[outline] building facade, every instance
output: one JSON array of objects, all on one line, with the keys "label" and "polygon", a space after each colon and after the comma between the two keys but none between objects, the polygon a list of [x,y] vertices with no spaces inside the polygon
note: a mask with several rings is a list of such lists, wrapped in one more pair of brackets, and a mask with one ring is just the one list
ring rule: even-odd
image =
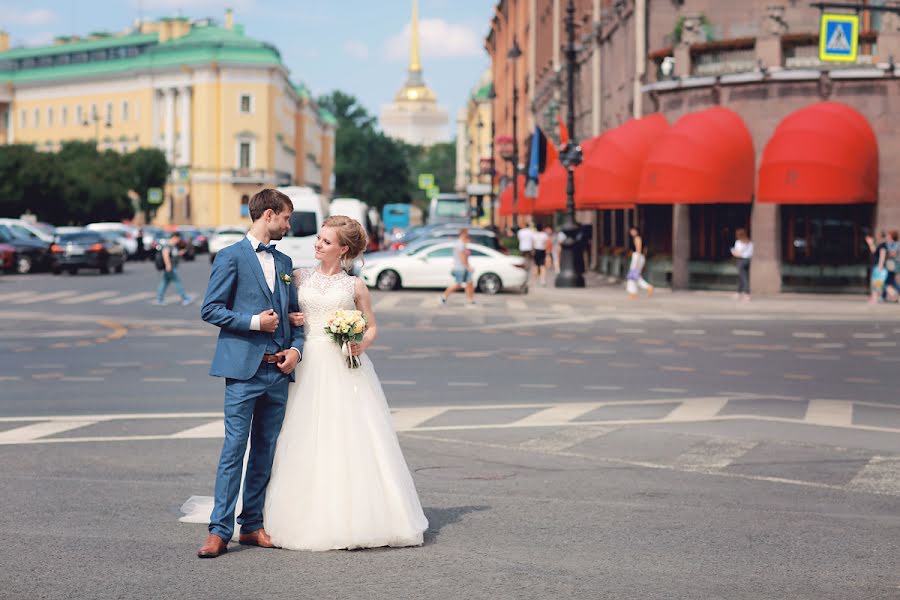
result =
[{"label": "building facade", "polygon": [[[576,27],[575,134],[580,141],[598,137],[636,118],[660,112],[671,127],[683,125],[709,109],[725,109],[737,115],[749,133],[753,145],[754,183],[746,202],[685,200],[651,201],[636,192],[629,207],[579,213],[579,222],[593,224],[593,263],[596,268],[621,276],[629,224],[638,225],[652,254],[649,267],[656,282],[679,288],[729,286],[735,274],[729,251],[736,228],[749,228],[756,247],[751,275],[754,291],[811,290],[859,290],[865,288],[868,253],[864,240],[866,233],[900,226],[900,193],[889,160],[900,141],[895,117],[900,100],[894,57],[900,56],[900,20],[895,13],[876,10],[885,3],[858,1],[860,18],[859,53],[854,62],[836,63],[819,61],[820,10],[807,3],[762,1],[726,2],[715,0],[578,0],[574,2]],[[838,103],[860,117],[873,134],[877,145],[876,194],[861,198],[766,198],[758,183],[767,166],[766,149],[782,125],[799,112],[821,104]],[[508,15],[518,15],[522,22],[516,26],[520,39],[533,39],[535,59],[519,85],[529,89],[529,110],[535,122],[554,140],[558,114],[565,118],[566,64],[561,50],[567,40],[563,24],[568,0],[501,0],[487,40],[495,73],[508,73],[511,63],[495,41],[511,34]],[[497,79],[497,107],[511,105],[511,89]],[[785,184],[800,189],[804,184],[797,171],[787,171]],[[511,127],[500,118],[497,133],[509,135]]]},{"label": "building facade", "polygon": [[469,196],[473,204],[481,207],[481,223],[490,223],[492,210],[497,208],[490,203],[492,184],[491,178],[492,120],[492,84],[490,80],[491,73],[487,70],[472,89],[465,107],[460,110],[458,117],[457,150],[457,175],[456,192]]},{"label": "building facade", "polygon": [[246,220],[249,197],[264,186],[307,185],[327,195],[331,192],[335,119],[317,107],[304,87],[292,82],[275,46],[247,37],[228,10],[223,26],[210,20],[196,21],[180,18],[140,23],[124,34],[94,34],[87,39],[59,38],[52,47],[0,49],[0,114],[4,115],[0,138],[8,144],[33,144],[40,151],[54,152],[67,140],[95,140],[99,149],[129,152],[145,146],[163,150],[172,171],[155,219],[161,224],[220,225]]}]

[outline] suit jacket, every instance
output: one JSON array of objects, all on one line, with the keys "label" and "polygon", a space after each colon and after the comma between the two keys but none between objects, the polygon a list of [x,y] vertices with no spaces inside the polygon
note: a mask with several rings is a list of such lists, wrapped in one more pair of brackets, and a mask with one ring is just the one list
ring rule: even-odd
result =
[{"label": "suit jacket", "polygon": [[279,315],[279,325],[286,348],[294,347],[303,352],[304,328],[291,326],[287,313],[300,311],[297,292],[293,282],[285,283],[281,276],[292,274],[292,260],[277,250],[273,251],[276,273],[275,286],[280,286],[278,295],[270,292],[260,263],[248,239],[244,239],[218,252],[213,264],[208,286],[201,311],[202,320],[221,328],[209,375],[243,380],[251,379],[259,368],[267,345],[272,339],[272,333],[250,330],[251,317],[271,308]]}]

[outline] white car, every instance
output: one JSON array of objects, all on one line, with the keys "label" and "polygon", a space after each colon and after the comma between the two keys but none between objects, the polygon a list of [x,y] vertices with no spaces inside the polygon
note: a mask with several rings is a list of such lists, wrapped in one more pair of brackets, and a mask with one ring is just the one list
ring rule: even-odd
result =
[{"label": "white car", "polygon": [[137,256],[138,246],[138,236],[142,234],[138,228],[118,222],[102,222],[98,223],[92,223],[86,226],[87,230],[102,232],[115,232],[123,234],[119,242],[125,249],[128,256],[133,257]]},{"label": "white car", "polygon": [[[359,275],[368,286],[383,290],[390,290],[400,288],[447,288],[454,280],[452,274],[454,248],[456,240],[426,245],[409,253],[388,253],[367,259]],[[468,247],[470,251],[469,264],[474,269],[473,278],[477,290],[487,294],[495,294],[505,289],[527,292],[527,270],[524,260],[520,257],[508,256],[484,246],[470,243]]]},{"label": "white car", "polygon": [[211,264],[217,253],[226,247],[238,242],[246,236],[247,228],[242,226],[221,226],[216,229],[209,242],[209,259]]},{"label": "white car", "polygon": [[39,240],[50,243],[54,241],[55,237],[54,235],[28,221],[22,219],[6,218],[0,218],[0,224],[4,225],[11,229],[16,235],[24,239],[30,239]]}]

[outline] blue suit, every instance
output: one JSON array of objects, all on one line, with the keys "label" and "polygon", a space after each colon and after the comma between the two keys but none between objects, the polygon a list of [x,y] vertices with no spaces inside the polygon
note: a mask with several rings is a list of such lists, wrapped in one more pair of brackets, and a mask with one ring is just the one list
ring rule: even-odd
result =
[{"label": "blue suit", "polygon": [[[297,293],[292,281],[286,284],[281,278],[292,273],[291,259],[277,250],[273,251],[276,272],[275,291],[270,292],[254,248],[247,238],[220,251],[215,259],[201,313],[203,320],[220,328],[219,337],[209,375],[226,378],[224,410],[225,416],[225,439],[217,471],[215,490],[215,503],[209,526],[209,531],[228,541],[233,537],[234,518],[248,436],[251,446],[244,487],[243,510],[238,518],[242,533],[249,533],[263,527],[263,508],[277,440],[285,413],[289,383],[295,376],[282,374],[276,365],[262,364],[263,355],[294,347],[303,352],[304,329],[290,326],[288,312],[299,312]],[[251,317],[272,308],[279,317],[279,328],[273,333],[250,330]]]}]

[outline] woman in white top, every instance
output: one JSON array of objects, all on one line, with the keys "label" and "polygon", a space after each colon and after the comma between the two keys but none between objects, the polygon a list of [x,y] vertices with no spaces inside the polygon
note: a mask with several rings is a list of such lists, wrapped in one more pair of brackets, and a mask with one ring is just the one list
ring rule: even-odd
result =
[{"label": "woman in white top", "polygon": [[737,259],[738,279],[738,288],[736,299],[750,300],[750,265],[753,253],[753,245],[745,228],[740,228],[736,230],[736,241],[731,251],[732,255]]}]

